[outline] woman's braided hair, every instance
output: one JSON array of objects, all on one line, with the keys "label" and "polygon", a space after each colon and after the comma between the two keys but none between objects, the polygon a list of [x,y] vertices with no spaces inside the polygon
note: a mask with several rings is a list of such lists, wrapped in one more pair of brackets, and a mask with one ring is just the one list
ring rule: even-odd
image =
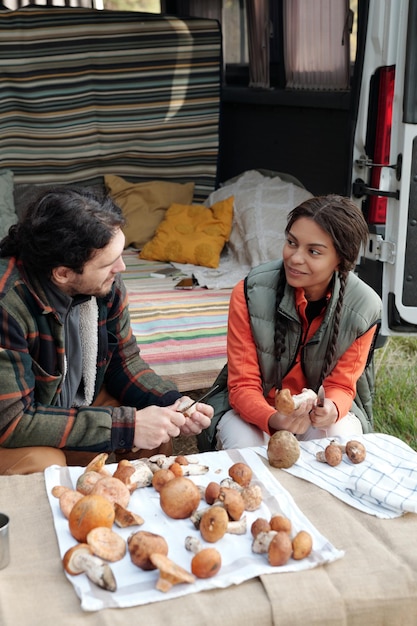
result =
[{"label": "woman's braided hair", "polygon": [[[330,372],[336,349],[344,296],[348,274],[355,266],[362,246],[366,246],[368,233],[368,227],[361,211],[349,198],[336,195],[328,195],[311,198],[296,207],[289,213],[285,233],[289,233],[293,224],[300,218],[307,218],[312,220],[324,231],[330,236],[340,261],[339,268],[340,289],[333,322],[333,333],[328,345],[320,377],[320,384]],[[279,313],[279,306],[285,290],[286,280],[284,268],[281,267],[276,290],[275,348],[277,364],[277,390],[282,386],[281,357],[285,350],[286,320]]]}]

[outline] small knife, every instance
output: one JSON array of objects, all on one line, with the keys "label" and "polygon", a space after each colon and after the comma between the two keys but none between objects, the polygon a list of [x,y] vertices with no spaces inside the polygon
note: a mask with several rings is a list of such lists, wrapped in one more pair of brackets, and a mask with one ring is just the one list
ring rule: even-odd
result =
[{"label": "small knife", "polygon": [[324,405],[325,395],[325,391],[323,385],[321,385],[318,390],[317,394],[317,398],[316,405],[319,407],[323,407]]},{"label": "small knife", "polygon": [[196,403],[201,402],[208,397],[215,391],[216,391],[219,386],[218,384],[217,384],[199,398],[187,406],[181,409],[180,407],[179,412],[183,413],[184,411],[188,411],[191,407],[195,405]]}]

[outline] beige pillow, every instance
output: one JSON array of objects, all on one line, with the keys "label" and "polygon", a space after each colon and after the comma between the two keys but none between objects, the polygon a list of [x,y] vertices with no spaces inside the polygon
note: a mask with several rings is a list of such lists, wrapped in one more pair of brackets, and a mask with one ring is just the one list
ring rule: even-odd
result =
[{"label": "beige pillow", "polygon": [[117,205],[121,208],[126,219],[126,224],[123,229],[126,239],[125,245],[140,248],[154,236],[156,229],[165,216],[165,212],[171,204],[176,203],[188,204],[192,202],[194,191],[194,183],[187,183],[183,184],[163,181],[150,181],[143,183],[131,183],[121,177],[113,175],[105,175],[104,180],[108,193]]},{"label": "beige pillow", "polygon": [[173,204],[168,210],[164,219],[158,227],[154,238],[145,245],[139,255],[143,259],[199,265],[214,268],[218,268],[221,252],[231,233],[233,217],[233,206],[234,198],[230,197],[214,204],[210,207],[199,205],[189,205]]}]

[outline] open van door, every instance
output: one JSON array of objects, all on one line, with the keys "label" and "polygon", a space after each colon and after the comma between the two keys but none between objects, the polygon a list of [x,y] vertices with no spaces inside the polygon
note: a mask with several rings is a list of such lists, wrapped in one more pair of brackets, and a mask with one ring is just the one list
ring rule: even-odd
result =
[{"label": "open van door", "polygon": [[382,335],[409,334],[417,333],[417,0],[368,0],[363,55],[363,69],[354,142],[352,174],[352,194],[362,205],[370,230],[368,248],[358,267],[358,274],[381,294],[383,302]]}]

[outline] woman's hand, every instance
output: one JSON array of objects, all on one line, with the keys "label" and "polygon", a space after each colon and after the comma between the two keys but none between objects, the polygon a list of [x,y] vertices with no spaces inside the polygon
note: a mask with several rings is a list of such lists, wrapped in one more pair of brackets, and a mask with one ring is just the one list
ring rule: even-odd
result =
[{"label": "woman's hand", "polygon": [[303,403],[289,415],[285,415],[277,411],[269,418],[269,426],[271,431],[282,430],[286,430],[295,434],[302,434],[306,432],[311,424],[310,419],[311,401],[307,401]]},{"label": "woman's hand", "polygon": [[338,417],[338,412],[335,404],[330,399],[326,398],[324,402],[323,406],[314,406],[310,413],[310,418],[311,424],[314,428],[325,430],[335,423]]},{"label": "woman's hand", "polygon": [[[200,434],[203,430],[209,426],[214,413],[213,407],[207,404],[200,402],[198,402],[192,406],[189,411],[185,411],[185,422],[180,429],[181,434],[187,436]],[[176,403],[179,405],[184,403],[184,401],[188,399],[191,405],[192,401],[189,397],[183,397]]]}]

